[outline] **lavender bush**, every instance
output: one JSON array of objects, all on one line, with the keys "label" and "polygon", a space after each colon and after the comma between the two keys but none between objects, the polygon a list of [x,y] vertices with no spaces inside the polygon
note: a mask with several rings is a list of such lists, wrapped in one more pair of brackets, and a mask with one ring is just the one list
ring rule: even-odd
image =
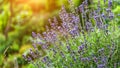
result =
[{"label": "lavender bush", "polygon": [[[113,4],[119,1],[115,0],[105,0],[101,1],[101,0],[94,1],[90,4],[93,4],[97,6],[98,7],[95,7],[91,5],[88,4],[88,0],[85,0],[80,6],[76,7],[74,5],[72,1],[73,0],[68,0],[71,6],[70,8],[71,10],[72,11],[68,12],[63,5],[59,14],[59,19],[60,17],[61,22],[60,22],[57,17],[53,17],[53,19],[50,19],[48,20],[51,26],[51,28],[47,26],[46,27],[46,32],[41,33],[43,34],[32,32],[33,41],[33,48],[30,49],[29,54],[23,54],[23,58],[30,63],[34,65],[35,68],[119,68],[120,66],[120,29],[118,23],[118,21],[114,19],[117,17],[119,17],[113,13],[112,8],[113,10],[116,6],[116,4]],[[59,22],[62,24],[60,25],[59,26]]]}]

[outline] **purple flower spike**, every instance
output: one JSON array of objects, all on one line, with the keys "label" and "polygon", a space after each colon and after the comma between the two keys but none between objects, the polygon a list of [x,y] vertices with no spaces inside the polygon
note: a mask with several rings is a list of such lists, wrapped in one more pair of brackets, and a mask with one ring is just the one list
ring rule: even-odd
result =
[{"label": "purple flower spike", "polygon": [[92,26],[93,25],[89,22],[87,22],[86,25],[86,29],[87,31],[91,30]]},{"label": "purple flower spike", "polygon": [[104,13],[102,13],[101,16],[103,19],[106,19],[106,17]]},{"label": "purple flower spike", "polygon": [[47,58],[45,56],[43,59],[44,64],[47,60]]},{"label": "purple flower spike", "polygon": [[32,59],[29,55],[27,58],[28,63],[29,62],[33,60]]},{"label": "purple flower spike", "polygon": [[84,5],[82,3],[79,7],[79,11],[82,13],[84,13]]},{"label": "purple flower spike", "polygon": [[111,11],[109,14],[109,18],[112,19],[114,18],[114,15]]},{"label": "purple flower spike", "polygon": [[86,62],[86,61],[90,61],[90,58],[88,57],[84,57],[86,58],[81,58],[81,61]]},{"label": "purple flower spike", "polygon": [[27,59],[26,55],[22,55],[25,60],[27,60]]},{"label": "purple flower spike", "polygon": [[41,42],[36,43],[42,45],[45,43]]},{"label": "purple flower spike", "polygon": [[32,32],[32,36],[34,39],[37,35],[35,32]]},{"label": "purple flower spike", "polygon": [[44,45],[42,45],[43,50],[44,49],[48,49],[48,45],[46,44]]},{"label": "purple flower spike", "polygon": [[99,68],[105,68],[105,64],[100,64],[96,67]]},{"label": "purple flower spike", "polygon": [[109,0],[108,3],[109,8],[112,7],[112,0]]},{"label": "purple flower spike", "polygon": [[97,22],[96,20],[96,25],[98,28],[102,28],[103,26],[103,22]]},{"label": "purple flower spike", "polygon": [[106,9],[107,12],[111,12],[111,9],[109,8]]},{"label": "purple flower spike", "polygon": [[83,44],[77,48],[80,50],[84,50],[82,49],[86,46]]},{"label": "purple flower spike", "polygon": [[95,57],[93,58],[95,63],[99,62],[97,61],[99,60]]},{"label": "purple flower spike", "polygon": [[54,22],[57,26],[58,25],[58,21],[56,17],[54,17]]},{"label": "purple flower spike", "polygon": [[37,58],[37,56],[35,52],[34,53],[32,49],[30,49],[30,54],[32,58]]},{"label": "purple flower spike", "polygon": [[37,48],[36,45],[37,44],[32,44],[34,48]]},{"label": "purple flower spike", "polygon": [[106,57],[103,57],[101,61],[102,61],[102,63],[106,64],[107,63],[107,59],[109,59],[105,56]]}]

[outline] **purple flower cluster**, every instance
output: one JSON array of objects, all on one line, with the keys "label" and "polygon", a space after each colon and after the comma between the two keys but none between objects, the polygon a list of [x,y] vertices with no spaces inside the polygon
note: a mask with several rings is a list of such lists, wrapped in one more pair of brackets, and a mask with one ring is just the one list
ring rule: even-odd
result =
[{"label": "purple flower cluster", "polygon": [[[53,16],[53,19],[49,19],[50,27],[46,26],[46,31],[41,34],[33,32],[32,33],[33,41],[33,45],[34,49],[30,49],[28,57],[27,55],[23,55],[23,57],[26,61],[30,62],[34,60],[35,59],[40,59],[44,66],[50,67],[52,65],[56,67],[56,64],[54,63],[61,62],[64,66],[62,67],[66,67],[65,62],[66,63],[68,63],[70,67],[73,68],[74,64],[70,62],[73,62],[79,65],[79,63],[84,63],[87,65],[89,65],[89,63],[93,63],[96,65],[90,65],[99,68],[106,68],[108,63],[108,60],[111,58],[115,51],[115,44],[112,45],[112,49],[111,47],[107,48],[111,51],[107,54],[105,52],[105,47],[94,47],[91,45],[100,45],[98,44],[93,44],[87,40],[86,32],[87,33],[92,33],[93,29],[96,27],[99,29],[103,30],[107,30],[108,28],[108,26],[104,21],[108,20],[106,19],[112,20],[114,17],[114,13],[110,10],[112,10],[112,0],[109,0],[108,3],[108,7],[104,12],[104,8],[102,11],[100,4],[100,0],[98,0],[98,2],[97,9],[90,9],[88,5],[88,0],[85,0],[83,3],[74,10],[71,11],[73,12],[67,12],[67,11],[63,5],[59,14],[59,18]],[[72,0],[69,0],[69,2],[73,9],[74,5],[72,2]],[[79,37],[83,38],[82,43],[79,42],[82,40],[78,40]],[[97,43],[99,43],[100,38],[99,36],[96,40],[97,40]],[[45,55],[40,51],[42,50],[46,55]],[[108,1],[104,0],[104,4],[105,3]],[[87,50],[89,49],[87,48],[91,48],[91,50]],[[58,19],[62,20],[60,21],[58,21]],[[61,23],[59,26],[59,22]],[[68,57],[70,58],[72,59],[68,59]],[[95,51],[92,50],[93,48]],[[94,41],[94,39],[93,40],[90,41]],[[98,36],[97,34],[96,37]],[[87,52],[90,51],[92,52]],[[88,53],[90,54],[85,54]],[[60,60],[63,59],[62,61]],[[94,23],[93,21],[94,19]],[[70,41],[71,40],[73,41]],[[60,58],[62,59],[59,59]]]}]

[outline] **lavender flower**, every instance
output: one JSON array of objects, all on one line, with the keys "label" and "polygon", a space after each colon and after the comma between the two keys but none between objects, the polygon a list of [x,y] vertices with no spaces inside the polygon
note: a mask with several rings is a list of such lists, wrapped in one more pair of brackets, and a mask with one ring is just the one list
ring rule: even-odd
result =
[{"label": "lavender flower", "polygon": [[112,11],[110,10],[112,9],[108,8],[106,10],[108,13]]},{"label": "lavender flower", "polygon": [[107,59],[109,59],[105,56],[106,57],[102,57],[101,61],[103,62],[101,63],[107,64]]},{"label": "lavender flower", "polygon": [[70,34],[73,36],[75,36],[79,35],[77,28],[73,28],[75,29],[70,30]]},{"label": "lavender flower", "polygon": [[109,18],[112,19],[114,18],[114,15],[111,11],[109,14]]},{"label": "lavender flower", "polygon": [[79,7],[79,11],[82,13],[84,13],[84,5],[82,3]]},{"label": "lavender flower", "polygon": [[103,14],[102,12],[101,17],[106,20],[106,17],[104,13]]},{"label": "lavender flower", "polygon": [[32,37],[34,38],[38,35],[34,33],[36,32],[32,32]]},{"label": "lavender flower", "polygon": [[111,7],[112,7],[112,0],[108,0],[108,6]]},{"label": "lavender flower", "polygon": [[93,58],[95,63],[98,63],[98,59],[99,58],[95,57]]},{"label": "lavender flower", "polygon": [[53,20],[57,27],[58,24],[58,21],[56,17],[54,17],[54,20]]},{"label": "lavender flower", "polygon": [[32,44],[35,49],[37,48],[36,45],[37,44]]},{"label": "lavender flower", "polygon": [[91,60],[87,57],[84,58],[81,58],[81,61],[84,62]]},{"label": "lavender flower", "polygon": [[80,51],[84,49],[85,48],[85,44],[83,44],[78,47],[78,51]]},{"label": "lavender flower", "polygon": [[63,5],[60,13],[59,14],[61,20],[65,21],[65,20],[68,16],[67,12],[66,11],[65,6]]},{"label": "lavender flower", "polygon": [[31,48],[30,51],[30,55],[34,58],[38,57],[37,56],[32,50]]},{"label": "lavender flower", "polygon": [[[67,11],[63,5],[59,14],[59,18],[61,19],[61,24],[58,25],[59,21],[58,22],[57,17],[53,17],[53,18],[48,20],[50,24],[50,27],[46,26],[46,31],[41,34],[32,32],[32,37],[36,40],[33,43],[34,50],[30,49],[29,55],[27,56],[23,55],[23,58],[29,62],[33,60],[39,58],[43,62],[39,63],[42,64],[44,68],[49,67],[56,67],[62,65],[61,67],[66,67],[68,68],[68,66],[72,67],[76,67],[77,64],[78,66],[78,68],[82,65],[89,64],[88,67],[95,67],[97,64],[97,68],[106,68],[109,63],[111,63],[111,60],[110,62],[106,62],[110,60],[108,59],[114,57],[115,54],[116,56],[115,49],[117,52],[117,48],[115,44],[111,44],[110,39],[117,40],[119,39],[113,36],[112,38],[110,36],[114,34],[107,35],[106,36],[104,31],[106,31],[110,29],[111,23],[108,27],[109,22],[107,22],[114,18],[114,14],[112,11],[112,0],[108,0],[108,9],[107,7],[106,11],[102,10],[100,2],[100,0],[98,0],[98,2],[96,10],[93,7],[89,9],[89,1],[87,0],[85,0],[82,4],[75,8],[76,11],[74,11],[74,5],[72,1],[73,0],[69,0],[69,2],[71,6],[72,12],[67,12]],[[42,57],[43,53],[37,49],[37,45],[40,45],[41,50],[47,52],[44,56],[43,55]],[[112,45],[112,49],[110,46],[107,50],[107,48],[103,48],[105,43],[106,46],[106,44],[108,44],[109,42],[109,45]],[[104,0],[104,7],[106,4],[106,0]],[[80,47],[79,45],[79,41],[85,43],[81,43]],[[68,62],[74,61],[74,64]],[[94,56],[91,56],[91,54],[94,54]],[[77,60],[79,57],[80,61]],[[95,31],[99,30],[99,32],[97,32]],[[86,63],[81,63],[83,62],[88,62]],[[71,65],[66,65],[69,63]],[[90,32],[93,30],[94,32]],[[91,35],[95,35],[95,37],[93,36]],[[77,49],[76,51],[76,47],[78,47]],[[58,63],[56,66],[56,62]],[[82,67],[86,67],[88,66],[84,66]],[[92,64],[95,63],[96,65]],[[82,36],[79,35],[82,34]],[[110,50],[110,52],[107,51]],[[77,50],[78,52],[78,53],[76,52]],[[81,25],[82,22],[82,27]],[[99,42],[98,46],[97,45]],[[63,45],[65,46],[60,46]],[[96,46],[92,46],[95,45],[96,45]],[[67,50],[68,52],[65,51]],[[35,60],[38,61],[40,60]],[[79,14],[80,12],[80,16]],[[95,27],[94,25],[95,23]],[[97,29],[96,27],[97,25]],[[104,42],[108,42],[106,43]],[[90,58],[89,56],[90,54]],[[114,66],[116,66],[115,64]],[[83,20],[80,20],[81,19]],[[96,41],[97,39],[97,42]],[[102,49],[99,49],[100,48]],[[98,49],[100,50],[97,50]],[[60,56],[62,57],[59,57]],[[115,60],[116,62],[116,59]]]},{"label": "lavender flower", "polygon": [[22,57],[26,60],[27,60],[26,54],[25,56],[23,53]]},{"label": "lavender flower", "polygon": [[100,64],[96,67],[99,68],[105,68],[105,64]]},{"label": "lavender flower", "polygon": [[96,26],[99,28],[102,28],[103,27],[103,23],[101,22],[96,22]]},{"label": "lavender flower", "polygon": [[45,63],[47,62],[47,57],[44,57],[42,61]]},{"label": "lavender flower", "polygon": [[91,30],[92,26],[93,25],[89,22],[86,22],[86,29],[87,31]]},{"label": "lavender flower", "polygon": [[38,43],[37,41],[37,44],[42,45],[44,45],[44,43],[39,41]]},{"label": "lavender flower", "polygon": [[46,44],[44,45],[42,45],[43,50],[44,49],[48,49],[48,45]]},{"label": "lavender flower", "polygon": [[32,58],[29,56],[27,56],[27,61],[30,62],[32,61]]},{"label": "lavender flower", "polygon": [[74,23],[78,24],[80,21],[79,17],[78,16],[74,16],[73,14],[72,18]]}]

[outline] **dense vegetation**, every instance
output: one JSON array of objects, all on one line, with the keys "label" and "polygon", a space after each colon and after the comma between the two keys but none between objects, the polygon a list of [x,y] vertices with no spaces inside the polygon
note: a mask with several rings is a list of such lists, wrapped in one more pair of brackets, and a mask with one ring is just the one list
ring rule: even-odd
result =
[{"label": "dense vegetation", "polygon": [[[120,24],[119,26],[120,21],[120,17],[119,12],[117,12],[120,6],[120,1],[118,0],[96,0],[92,2],[92,1],[85,0],[80,6],[76,7],[75,7],[73,2],[71,1],[73,0],[68,0],[70,5],[70,7],[67,11],[65,8],[65,6],[62,6],[62,7],[59,14],[59,18],[55,17],[54,17],[51,19],[49,19],[50,27],[48,26],[46,26],[46,31],[40,34],[41,33],[37,33],[33,32],[32,33],[33,40],[32,38],[33,46],[33,48],[23,54],[23,58],[28,62],[34,65],[35,68],[37,67],[40,68],[119,68],[120,66]],[[60,22],[61,24],[58,23]]]},{"label": "dense vegetation", "polygon": [[0,68],[38,68],[36,67],[43,68],[90,68],[88,67],[95,68],[99,67],[102,68],[119,68],[120,66],[120,58],[119,60],[120,54],[120,11],[119,13],[120,7],[120,0],[66,0],[0,0]]},{"label": "dense vegetation", "polygon": [[[22,57],[23,52],[30,48],[31,48],[31,35],[32,31],[37,32],[43,32],[45,29],[45,25],[48,25],[48,18],[52,17],[52,16],[57,14],[60,8],[63,3],[67,5],[67,2],[64,0],[0,0],[0,68],[12,68],[18,66],[16,67],[23,68],[30,68],[31,66],[31,65],[26,63],[24,59]],[[78,0],[74,0],[76,1]]]}]

